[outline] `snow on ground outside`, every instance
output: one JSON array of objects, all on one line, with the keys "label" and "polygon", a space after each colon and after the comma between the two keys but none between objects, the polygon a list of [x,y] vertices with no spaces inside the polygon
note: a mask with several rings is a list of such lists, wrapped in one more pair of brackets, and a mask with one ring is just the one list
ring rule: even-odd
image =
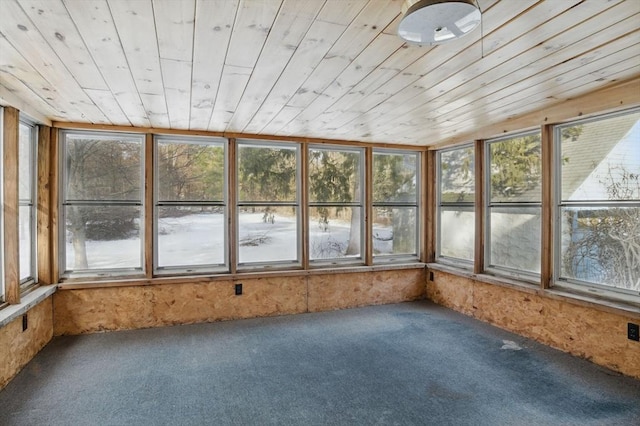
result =
[{"label": "snow on ground outside", "polygon": [[[224,215],[214,213],[201,213],[177,217],[160,218],[159,223],[158,250],[159,266],[201,265],[224,264]],[[297,256],[296,217],[275,215],[273,223],[263,222],[264,213],[242,213],[240,217],[239,236],[241,244],[239,248],[239,262],[246,263],[295,260]],[[124,240],[102,241],[86,241],[88,263],[90,269],[133,268],[141,266],[141,242],[138,237]],[[338,257],[343,255],[331,249],[339,246],[345,250],[349,241],[350,223],[346,221],[330,220],[328,228],[325,232],[316,221],[310,223],[310,236],[311,256],[315,259]],[[374,240],[376,253],[391,253],[392,240],[382,241]],[[67,269],[72,270],[74,266],[74,250],[69,237],[66,246]],[[391,227],[376,227],[373,233],[388,238],[391,234]]]}]

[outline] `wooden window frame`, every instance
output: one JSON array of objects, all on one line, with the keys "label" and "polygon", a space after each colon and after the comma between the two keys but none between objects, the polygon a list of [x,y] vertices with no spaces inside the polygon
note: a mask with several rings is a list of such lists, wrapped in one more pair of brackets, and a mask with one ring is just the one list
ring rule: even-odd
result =
[{"label": "wooden window frame", "polygon": [[[302,198],[302,187],[301,183],[302,173],[300,165],[302,156],[303,145],[295,142],[289,143],[281,141],[243,138],[238,138],[233,141],[234,148],[233,152],[234,156],[233,169],[233,187],[229,186],[230,192],[234,193],[233,198],[234,202],[230,214],[234,223],[233,236],[228,248],[233,254],[234,263],[231,272],[250,272],[258,270],[273,270],[277,269],[290,270],[301,269],[304,263],[302,244],[302,226],[303,214],[301,202]],[[240,262],[240,243],[239,239],[240,223],[240,209],[247,206],[274,206],[295,207],[297,211],[296,224],[296,259],[292,261],[276,261]],[[239,152],[242,145],[257,148],[282,148],[295,150],[296,156],[296,194],[295,201],[289,202],[259,201],[248,201],[240,200],[239,193],[240,178],[238,173],[240,158]]]},{"label": "wooden window frame", "polygon": [[[58,220],[57,258],[59,270],[55,273],[60,275],[60,279],[80,278],[84,280],[93,278],[104,279],[116,279],[134,277],[143,277],[150,276],[148,268],[148,239],[153,235],[147,230],[148,212],[148,177],[149,173],[147,163],[152,160],[146,158],[148,154],[148,136],[137,133],[113,132],[104,132],[92,130],[62,130],[59,136],[60,140],[59,149],[57,185],[58,189],[56,222]],[[109,201],[95,200],[88,201],[88,205],[110,205],[137,206],[140,210],[140,267],[130,268],[113,268],[77,270],[66,270],[66,251],[64,239],[59,237],[66,235],[64,206],[83,204],[82,200],[67,201],[66,187],[67,171],[65,166],[66,156],[67,135],[94,135],[98,138],[113,139],[123,138],[140,141],[140,196],[138,201],[131,200],[115,203]]]},{"label": "wooden window frame", "polygon": [[[27,128],[29,132],[29,163],[27,167],[29,171],[30,189],[29,198],[21,199],[18,188],[18,210],[24,207],[29,207],[30,251],[30,270],[28,276],[20,279],[20,292],[23,293],[31,289],[37,285],[38,280],[37,247],[38,235],[37,220],[38,198],[38,126],[30,120],[24,117],[20,116],[19,121],[19,129],[18,134],[20,139],[20,128]],[[25,165],[19,163],[19,169],[23,169]]]},{"label": "wooden window frame", "polygon": [[[368,217],[371,217],[371,227],[373,227],[373,211],[376,207],[405,208],[415,208],[416,214],[416,221],[415,252],[411,254],[397,254],[373,255],[373,264],[402,263],[407,262],[411,262],[419,260],[421,255],[421,236],[425,231],[421,218],[424,208],[421,204],[422,193],[423,191],[422,158],[421,151],[397,150],[386,148],[372,148],[372,156],[370,160],[372,172],[370,176],[367,176],[367,181],[371,182],[371,192],[368,198],[370,201],[366,206],[370,206],[372,211]],[[414,202],[375,201],[373,194],[373,188],[375,168],[375,154],[390,155],[411,155],[415,157],[415,164],[416,196]],[[371,250],[373,253],[373,232],[368,239],[371,243]]]},{"label": "wooden window frame", "polygon": [[[228,196],[228,141],[222,138],[157,135],[153,135],[153,147],[151,157],[154,161],[150,161],[152,170],[151,182],[153,182],[153,190],[148,191],[152,196],[152,224],[148,228],[153,235],[151,246],[145,251],[153,253],[152,271],[154,276],[184,275],[229,272],[229,255],[228,224],[229,215]],[[158,240],[159,222],[158,207],[169,206],[220,206],[223,210],[223,241],[224,251],[223,264],[186,265],[159,267],[159,247]],[[158,147],[160,143],[190,144],[206,146],[219,146],[223,148],[224,163],[223,178],[223,196],[221,201],[172,201],[160,200],[159,195],[159,173],[157,172],[159,163],[159,151]]]},{"label": "wooden window frame", "polygon": [[550,228],[553,236],[552,246],[553,256],[551,264],[547,266],[550,270],[542,282],[543,287],[563,289],[575,292],[600,296],[635,303],[640,303],[640,291],[629,290],[569,277],[562,277],[560,265],[562,256],[561,239],[561,211],[563,207],[631,207],[640,208],[640,200],[620,200],[616,201],[602,200],[584,200],[574,201],[564,200],[562,196],[562,140],[561,133],[562,129],[584,123],[590,123],[631,114],[640,114],[640,108],[636,107],[609,113],[605,113],[582,119],[573,120],[551,126],[546,130],[551,135],[553,155],[551,164],[555,178],[550,199],[552,219]]},{"label": "wooden window frame", "polygon": [[[310,268],[317,268],[341,266],[365,265],[369,266],[373,264],[372,253],[372,227],[371,220],[372,208],[370,200],[372,189],[372,180],[366,178],[372,176],[372,147],[361,147],[345,145],[327,144],[320,145],[316,144],[309,144],[303,149],[307,150],[307,164],[305,164],[307,176],[307,207],[305,220],[309,228],[309,209],[317,207],[347,207],[360,209],[360,257],[337,257],[322,259],[311,259],[310,238],[306,240],[309,257],[308,263]],[[311,150],[337,151],[358,153],[360,160],[358,179],[360,187],[360,202],[314,202],[310,200],[308,188],[309,177],[308,173],[310,153]]]},{"label": "wooden window frame", "polygon": [[[478,251],[478,246],[482,241],[477,228],[477,216],[474,217],[474,229],[475,227],[473,254],[474,253],[471,260],[442,256],[441,251],[442,230],[441,227],[441,215],[442,207],[458,207],[462,209],[471,207],[475,215],[478,202],[477,194],[478,190],[475,171],[477,167],[477,162],[475,157],[477,149],[475,144],[472,142],[442,149],[436,152],[435,163],[435,172],[436,178],[434,187],[435,197],[435,207],[434,211],[435,215],[433,219],[435,223],[435,241],[434,245],[436,262],[456,267],[467,270],[474,270]],[[474,158],[474,201],[470,202],[442,202],[441,197],[441,175],[442,153],[465,149],[472,149]]]},{"label": "wooden window frame", "polygon": [[[495,275],[508,277],[517,279],[525,282],[536,283],[540,282],[540,273],[518,270],[504,266],[490,264],[491,243],[491,209],[494,207],[511,208],[526,207],[536,207],[540,210],[541,224],[541,235],[542,233],[542,198],[543,194],[541,193],[540,201],[536,202],[522,202],[516,201],[502,202],[491,202],[491,167],[492,161],[490,148],[491,144],[507,141],[516,138],[539,134],[540,136],[540,146],[541,152],[543,146],[542,135],[539,129],[521,131],[496,138],[479,141],[480,145],[478,148],[483,154],[482,162],[484,171],[481,169],[482,181],[478,182],[480,188],[483,195],[481,214],[482,220],[479,227],[481,231],[482,241],[483,259],[483,270],[476,273],[487,272]],[[542,152],[540,159],[541,172],[543,172],[542,161]]]}]

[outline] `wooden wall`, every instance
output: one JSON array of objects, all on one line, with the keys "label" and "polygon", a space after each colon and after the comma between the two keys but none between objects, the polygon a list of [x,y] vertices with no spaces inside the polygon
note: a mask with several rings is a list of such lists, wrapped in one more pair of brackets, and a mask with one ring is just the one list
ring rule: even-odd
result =
[{"label": "wooden wall", "polygon": [[[55,320],[54,335],[82,334],[103,331],[157,327],[171,325],[314,312],[423,299],[425,295],[425,268],[386,271],[347,272],[276,277],[252,278],[237,280],[219,280],[126,287],[91,288],[60,290],[54,294],[53,301]],[[235,296],[235,283],[243,283],[243,295]]]},{"label": "wooden wall", "polygon": [[27,312],[28,325],[27,329],[23,331],[22,315],[15,319],[8,324],[0,328],[0,390],[4,388],[7,383],[52,339],[53,320],[52,300],[50,296]]},{"label": "wooden wall", "polygon": [[640,379],[640,343],[627,339],[627,322],[638,322],[638,318],[581,305],[574,302],[552,298],[538,294],[487,283],[445,272],[433,270],[434,280],[427,283],[427,298],[437,303],[512,332],[534,339],[542,343],[583,358],[621,373]]}]

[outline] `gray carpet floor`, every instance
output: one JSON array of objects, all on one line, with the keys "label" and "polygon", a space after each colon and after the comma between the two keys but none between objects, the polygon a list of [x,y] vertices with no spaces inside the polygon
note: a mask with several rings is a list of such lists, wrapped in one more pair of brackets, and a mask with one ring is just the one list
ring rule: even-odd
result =
[{"label": "gray carpet floor", "polygon": [[581,425],[640,425],[640,382],[427,302],[416,302],[323,313],[54,338],[0,394],[0,424],[5,425]]}]

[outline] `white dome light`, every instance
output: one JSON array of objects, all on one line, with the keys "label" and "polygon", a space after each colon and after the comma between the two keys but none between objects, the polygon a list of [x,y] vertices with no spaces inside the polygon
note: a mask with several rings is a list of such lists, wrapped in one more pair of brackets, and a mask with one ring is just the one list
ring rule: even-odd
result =
[{"label": "white dome light", "polygon": [[480,23],[481,13],[477,6],[470,0],[405,0],[406,11],[398,27],[398,35],[408,42],[421,45],[441,44],[462,37],[477,27]]}]

